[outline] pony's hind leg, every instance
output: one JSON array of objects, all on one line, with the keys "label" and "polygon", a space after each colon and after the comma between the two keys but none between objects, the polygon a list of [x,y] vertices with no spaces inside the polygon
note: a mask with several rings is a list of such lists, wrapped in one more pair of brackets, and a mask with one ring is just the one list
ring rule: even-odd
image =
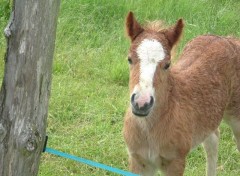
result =
[{"label": "pony's hind leg", "polygon": [[237,144],[238,151],[240,152],[240,97],[239,99],[240,95],[239,77],[238,75],[238,80],[235,81],[238,86],[234,87],[234,91],[232,92],[232,96],[225,113],[224,118],[225,121],[231,128],[232,129],[236,144]]},{"label": "pony's hind leg", "polygon": [[240,152],[240,114],[237,119],[237,117],[235,117],[227,118],[226,121],[231,128],[233,132],[236,144],[237,144],[238,151]]},{"label": "pony's hind leg", "polygon": [[204,148],[206,153],[207,165],[207,176],[216,176],[217,161],[218,157],[218,152],[219,134],[219,130],[217,129],[216,131],[212,133],[208,136],[203,143]]}]

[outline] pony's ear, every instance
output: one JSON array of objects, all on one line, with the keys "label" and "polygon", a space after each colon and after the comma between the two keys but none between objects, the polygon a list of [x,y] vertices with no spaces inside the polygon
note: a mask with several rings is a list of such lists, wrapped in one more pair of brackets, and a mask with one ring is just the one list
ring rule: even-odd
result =
[{"label": "pony's ear", "polygon": [[126,19],[126,28],[127,34],[130,38],[132,42],[143,30],[143,29],[139,23],[137,21],[134,16],[132,12],[129,12]]},{"label": "pony's ear", "polygon": [[165,33],[170,45],[170,47],[172,47],[177,43],[180,38],[181,37],[184,25],[184,23],[182,19],[179,19],[176,24],[172,27],[168,29],[167,29]]}]

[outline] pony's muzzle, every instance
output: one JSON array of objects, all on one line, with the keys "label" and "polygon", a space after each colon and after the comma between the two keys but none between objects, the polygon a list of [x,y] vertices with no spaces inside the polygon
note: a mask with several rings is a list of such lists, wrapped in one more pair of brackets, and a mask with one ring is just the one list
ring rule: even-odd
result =
[{"label": "pony's muzzle", "polygon": [[149,97],[143,96],[138,96],[134,93],[135,94],[132,94],[131,98],[132,112],[133,114],[140,117],[144,117],[148,115],[149,114],[152,107],[154,103],[154,99],[153,96],[147,96]]}]

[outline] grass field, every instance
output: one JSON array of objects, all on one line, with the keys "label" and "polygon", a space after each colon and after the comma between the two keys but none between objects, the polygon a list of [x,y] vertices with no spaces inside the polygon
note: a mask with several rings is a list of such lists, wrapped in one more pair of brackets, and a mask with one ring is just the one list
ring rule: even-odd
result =
[{"label": "grass field", "polygon": [[[129,10],[134,12],[140,22],[161,19],[172,25],[181,16],[185,21],[184,37],[179,45],[179,52],[187,41],[198,35],[208,33],[222,35],[232,35],[240,37],[240,1],[236,0],[167,0],[117,0],[113,1],[101,0],[62,0],[58,23],[58,27],[53,72],[52,89],[50,102],[47,133],[49,137],[48,146],[49,147],[116,167],[127,170],[127,154],[122,135],[123,118],[128,102],[128,65],[126,59],[129,43],[125,36],[124,24],[125,16]],[[93,176],[116,175],[111,173],[48,154],[42,154],[39,176]],[[218,176],[240,176],[240,156],[233,141],[231,132],[227,125],[221,124],[221,136],[218,165]],[[203,149],[199,147],[189,154],[185,176],[203,176],[205,172],[205,159]],[[3,31],[8,18],[7,0],[0,0],[0,30]],[[0,58],[4,57],[5,48],[5,39],[1,31],[0,40]],[[0,78],[2,79],[4,65],[3,58],[0,62]]]}]

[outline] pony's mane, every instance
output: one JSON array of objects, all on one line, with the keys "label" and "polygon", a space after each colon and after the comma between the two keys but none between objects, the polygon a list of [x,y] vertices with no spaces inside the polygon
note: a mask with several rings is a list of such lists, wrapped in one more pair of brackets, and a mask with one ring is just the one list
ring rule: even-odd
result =
[{"label": "pony's mane", "polygon": [[158,20],[155,21],[147,22],[145,26],[142,27],[146,30],[149,30],[158,32],[166,28],[168,26],[166,26],[164,21]]}]

